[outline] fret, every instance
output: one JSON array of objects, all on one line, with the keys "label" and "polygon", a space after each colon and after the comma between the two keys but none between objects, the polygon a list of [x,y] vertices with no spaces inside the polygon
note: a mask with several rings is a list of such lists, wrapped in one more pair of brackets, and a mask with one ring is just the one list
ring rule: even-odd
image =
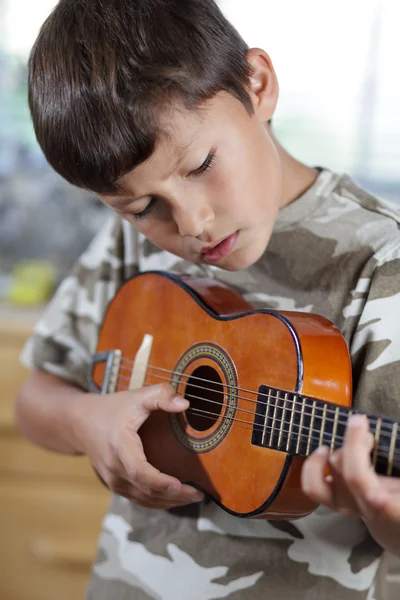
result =
[{"label": "fret", "polygon": [[395,448],[396,444],[396,440],[398,427],[398,423],[394,423],[392,429],[392,433],[391,437],[389,455],[388,462],[387,475],[391,477],[393,470],[393,461]]},{"label": "fret", "polygon": [[338,424],[339,410],[339,406],[336,406],[334,420],[333,429],[330,447],[330,451],[331,455],[332,453],[335,449],[335,445],[337,429]]},{"label": "fret", "polygon": [[349,411],[347,407],[342,407],[338,406],[338,418],[335,438],[334,445],[334,449],[338,449],[343,445],[344,437],[349,415]]},{"label": "fret", "polygon": [[281,445],[282,436],[284,432],[285,418],[286,410],[287,398],[288,394],[286,392],[284,396],[282,415],[280,423],[278,441],[277,446],[279,450]]},{"label": "fret", "polygon": [[399,477],[400,477],[400,440],[399,429],[397,429],[396,442],[395,441],[394,454],[393,467],[392,472],[392,476]]},{"label": "fret", "polygon": [[[373,419],[376,419],[375,430],[375,441],[373,450],[371,452],[371,466],[377,474],[388,476],[389,472],[393,476],[399,476],[399,465],[395,463],[396,441],[396,433],[395,429],[397,429],[395,422],[391,419],[384,417],[383,418],[371,416],[369,418],[371,431],[374,432],[374,424]],[[392,463],[389,461],[392,455]],[[392,449],[393,451],[391,456]]]},{"label": "fret", "polygon": [[290,420],[288,436],[286,448],[286,452],[289,452],[290,444],[292,436],[293,424],[294,420],[294,416],[296,412],[296,403],[297,397],[298,396],[294,395],[293,400],[291,411],[291,416]]},{"label": "fret", "polygon": [[267,395],[268,401],[267,399],[266,406],[266,410],[264,420],[263,430],[262,434],[261,445],[264,445],[265,441],[266,430],[267,426],[267,422],[270,406],[271,395],[271,391],[269,389],[269,393]]},{"label": "fret", "polygon": [[373,469],[375,470],[377,465],[377,460],[378,452],[380,441],[380,435],[381,431],[382,419],[379,417],[377,420],[375,434],[375,442],[373,451],[372,464]]},{"label": "fret", "polygon": [[307,448],[306,453],[307,457],[310,453],[311,435],[312,437],[313,426],[315,417],[316,401],[312,399],[312,409],[310,425],[308,435]]},{"label": "fret", "polygon": [[325,404],[323,408],[323,413],[322,418],[321,429],[320,433],[319,444],[320,446],[323,445],[323,439],[325,427],[326,419],[327,404]]},{"label": "fret", "polygon": [[299,453],[300,443],[304,418],[304,407],[306,400],[305,396],[302,399],[302,403],[300,421],[298,434],[296,448],[295,452],[298,456]]},{"label": "fret", "polygon": [[[268,423],[270,419],[268,413],[270,408],[271,388],[261,385],[258,391],[257,404],[256,402],[254,413],[254,419],[252,437],[252,444],[260,446],[261,445],[266,445],[265,442],[266,433],[269,428]],[[267,403],[264,398],[269,398]]]},{"label": "fret", "polygon": [[276,417],[277,413],[277,406],[279,399],[279,391],[276,391],[276,401],[274,407],[273,417],[271,429],[269,442],[269,446],[272,447],[273,437],[275,426]]},{"label": "fret", "polygon": [[309,438],[311,429],[311,418],[313,411],[313,401],[309,398],[305,397],[304,413],[302,429],[300,437],[300,454],[303,456],[307,456],[307,450],[309,442]]}]

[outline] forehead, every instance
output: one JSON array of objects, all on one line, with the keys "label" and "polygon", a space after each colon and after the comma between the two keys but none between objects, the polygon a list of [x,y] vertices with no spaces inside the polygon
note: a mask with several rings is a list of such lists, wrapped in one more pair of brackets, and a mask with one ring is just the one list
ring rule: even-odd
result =
[{"label": "forehead", "polygon": [[160,118],[158,137],[155,150],[153,154],[148,160],[160,158],[172,161],[180,160],[194,148],[208,130],[215,112],[215,103],[210,101],[194,109],[187,109],[183,106],[173,107],[163,112]]},{"label": "forehead", "polygon": [[133,180],[147,179],[151,176],[156,175],[162,179],[167,177],[179,166],[180,162],[202,143],[208,130],[207,125],[207,117],[210,111],[204,108],[190,111],[183,108],[174,108],[164,112],[161,116],[156,145],[154,152],[147,160],[137,166],[129,173],[124,176],[116,183],[121,194],[125,193],[127,187],[131,188]]},{"label": "forehead", "polygon": [[[195,109],[189,110],[181,106],[169,107],[161,112],[159,124],[159,134],[154,152],[148,159],[136,167],[117,182],[120,195],[131,195],[135,191],[135,196],[147,195],[148,191],[142,188],[142,184],[148,185],[161,181],[167,180],[187,156],[190,162],[196,162],[206,157],[202,156],[223,140],[228,138],[232,130],[242,130],[248,126],[248,115],[242,104],[228,93],[220,92],[210,100]],[[188,164],[194,168],[200,165]]]},{"label": "forehead", "polygon": [[242,103],[227,92],[219,92],[211,99],[192,109],[188,109],[183,106],[176,106],[163,110],[160,116],[159,127],[160,132],[156,150],[167,152],[173,151],[183,153],[192,147],[197,140],[203,135],[207,136],[211,133],[233,128],[240,129],[244,123],[246,126],[249,116]]}]

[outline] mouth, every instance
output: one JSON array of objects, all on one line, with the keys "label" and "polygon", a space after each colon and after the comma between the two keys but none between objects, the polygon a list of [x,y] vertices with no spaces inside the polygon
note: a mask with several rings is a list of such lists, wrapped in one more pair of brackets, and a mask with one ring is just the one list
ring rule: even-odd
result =
[{"label": "mouth", "polygon": [[221,260],[231,253],[235,246],[238,238],[239,232],[235,232],[235,233],[224,239],[210,246],[201,252],[203,259],[208,262],[217,262]]}]

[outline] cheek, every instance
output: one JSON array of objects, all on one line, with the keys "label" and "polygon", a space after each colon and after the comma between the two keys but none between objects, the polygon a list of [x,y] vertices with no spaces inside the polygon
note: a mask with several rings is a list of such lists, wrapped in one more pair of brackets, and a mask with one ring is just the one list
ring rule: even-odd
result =
[{"label": "cheek", "polygon": [[157,223],[153,222],[147,226],[142,226],[140,231],[154,244],[161,249],[180,257],[185,258],[185,252],[183,244],[183,239],[179,234],[173,221],[166,221],[162,221]]},{"label": "cheek", "polygon": [[245,165],[238,166],[231,176],[227,176],[221,179],[216,187],[215,200],[214,206],[217,206],[217,214],[231,220],[240,220],[242,225],[248,224],[253,226],[275,215],[279,208],[281,193],[281,185],[276,173],[279,168],[276,160],[272,159],[269,163],[258,161]]},{"label": "cheek", "polygon": [[248,220],[261,219],[265,216],[270,218],[279,208],[281,196],[281,168],[278,153],[265,131],[255,128],[248,137],[238,142],[237,146],[241,151],[231,153],[228,157],[218,178],[215,182],[216,196],[221,212],[237,215]]},{"label": "cheek", "polygon": [[163,242],[167,236],[163,232],[164,227],[159,225],[154,226],[151,220],[151,215],[149,219],[137,220],[130,216],[124,216],[123,218],[131,224],[137,231],[145,236],[149,240],[159,247]]},{"label": "cheek", "polygon": [[251,175],[253,182],[253,188],[255,193],[264,194],[265,198],[270,203],[279,205],[281,193],[281,170],[280,159],[277,150],[268,135],[266,131],[261,131],[257,137],[258,143],[253,144],[251,171]]}]

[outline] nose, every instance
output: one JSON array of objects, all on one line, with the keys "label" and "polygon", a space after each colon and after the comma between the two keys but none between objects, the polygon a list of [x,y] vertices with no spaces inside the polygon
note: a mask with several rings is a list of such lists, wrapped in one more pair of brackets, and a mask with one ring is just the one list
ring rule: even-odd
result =
[{"label": "nose", "polygon": [[214,218],[214,213],[211,207],[206,203],[198,204],[187,199],[185,203],[174,209],[173,216],[178,228],[179,233],[183,237],[187,236],[197,238],[201,236],[205,231]]}]

